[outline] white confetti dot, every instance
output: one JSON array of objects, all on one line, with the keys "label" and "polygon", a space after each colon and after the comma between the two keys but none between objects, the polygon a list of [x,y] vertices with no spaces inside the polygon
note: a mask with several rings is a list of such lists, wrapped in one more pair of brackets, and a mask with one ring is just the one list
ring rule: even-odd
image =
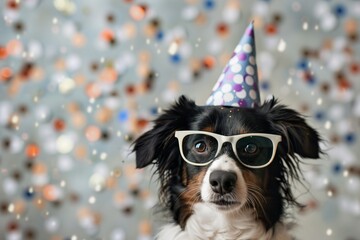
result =
[{"label": "white confetti dot", "polygon": [[4,192],[6,193],[6,195],[10,196],[16,193],[17,189],[18,189],[18,185],[16,181],[11,178],[7,178],[5,179],[4,179],[2,183]]},{"label": "white confetti dot", "polygon": [[210,53],[215,55],[221,52],[223,47],[223,42],[219,39],[216,38],[211,40],[208,43],[207,48]]},{"label": "white confetti dot", "polygon": [[96,198],[93,196],[91,196],[88,201],[90,204],[94,204],[96,202]]},{"label": "white confetti dot", "polygon": [[222,89],[222,92],[226,93],[230,92],[232,88],[230,84],[224,84],[221,89]]},{"label": "white confetti dot", "polygon": [[235,76],[234,74],[233,81],[238,84],[239,84],[243,83],[243,79],[244,80],[242,75],[240,74],[236,74]]},{"label": "white confetti dot", "polygon": [[125,238],[125,232],[121,229],[115,229],[111,234],[111,240],[124,240]]},{"label": "white confetti dot", "polygon": [[247,66],[246,68],[246,72],[251,75],[255,74],[254,73],[254,68],[251,66]]},{"label": "white confetti dot", "polygon": [[286,42],[282,39],[281,39],[278,45],[277,51],[278,50],[280,52],[284,52],[286,48]]},{"label": "white confetti dot", "polygon": [[223,15],[223,19],[228,23],[233,23],[237,21],[235,20],[238,20],[240,13],[239,9],[230,7],[226,7],[228,8],[225,8],[222,15]]},{"label": "white confetti dot", "polygon": [[337,23],[337,19],[336,18],[333,14],[329,13],[330,14],[327,14],[322,18],[321,19],[320,25],[322,29],[326,31],[330,31],[334,29]]},{"label": "white confetti dot", "polygon": [[71,136],[67,135],[63,135],[59,136],[56,142],[57,151],[60,153],[66,154],[72,151],[72,150],[74,146],[74,140]]},{"label": "white confetti dot", "polygon": [[241,99],[244,99],[246,96],[247,95],[245,90],[243,90],[241,91],[236,93],[236,96]]},{"label": "white confetti dot", "polygon": [[230,92],[225,94],[224,95],[224,101],[226,102],[230,102],[234,99],[234,95]]},{"label": "white confetti dot", "polygon": [[54,232],[58,230],[59,226],[59,222],[56,218],[52,217],[50,217],[50,218],[46,220],[45,225],[46,230],[49,232]]},{"label": "white confetti dot", "polygon": [[330,130],[332,125],[330,121],[326,121],[324,125],[325,129],[329,130],[329,128]]},{"label": "white confetti dot", "polygon": [[254,84],[254,80],[253,77],[248,75],[247,77],[246,75],[245,82],[248,84],[246,85],[252,86]]},{"label": "white confetti dot", "polygon": [[231,66],[231,70],[233,73],[237,73],[241,71],[241,67],[242,68],[240,64],[235,64]]},{"label": "white confetti dot", "polygon": [[243,47],[243,51],[247,53],[253,52],[252,51],[252,46],[251,45],[247,43],[247,45],[246,43]]},{"label": "white confetti dot", "polygon": [[182,15],[183,19],[191,21],[189,20],[191,20],[195,19],[199,14],[199,9],[198,9],[195,7],[191,6],[186,8],[182,11]]}]

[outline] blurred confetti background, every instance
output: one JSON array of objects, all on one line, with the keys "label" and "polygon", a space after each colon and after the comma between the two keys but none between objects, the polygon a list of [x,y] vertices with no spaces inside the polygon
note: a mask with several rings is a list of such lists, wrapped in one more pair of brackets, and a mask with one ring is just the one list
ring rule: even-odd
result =
[{"label": "blurred confetti background", "polygon": [[184,1],[168,0],[2,0],[0,26],[0,239],[12,240],[27,239],[109,239],[113,240],[134,239],[152,239],[158,230],[152,208],[157,201],[156,185],[151,177],[151,170],[134,170],[134,155],[129,151],[131,142],[141,133],[151,127],[151,121],[181,94],[186,94],[200,105],[204,104],[211,90],[249,21],[256,20],[257,61],[260,73],[262,100],[272,94],[288,105],[308,116],[309,122],[319,130],[326,141],[323,147],[328,152],[324,159],[310,162],[305,169],[306,188],[297,190],[300,199],[307,207],[296,214],[298,226],[294,232],[299,239],[322,239],[351,240],[360,239],[360,162],[359,158],[360,92],[360,1],[343,1],[245,0],[241,1],[189,0]]}]

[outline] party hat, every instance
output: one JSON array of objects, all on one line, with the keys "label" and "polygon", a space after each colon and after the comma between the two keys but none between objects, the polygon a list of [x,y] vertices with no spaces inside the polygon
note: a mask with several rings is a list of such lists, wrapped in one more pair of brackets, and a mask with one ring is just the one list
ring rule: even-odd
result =
[{"label": "party hat", "polygon": [[230,60],[215,85],[211,94],[206,103],[208,105],[212,105],[231,106],[252,108],[260,105],[260,97],[258,83],[258,78],[256,60],[255,38],[254,33],[254,26],[252,21],[247,28],[239,43],[238,43]]}]

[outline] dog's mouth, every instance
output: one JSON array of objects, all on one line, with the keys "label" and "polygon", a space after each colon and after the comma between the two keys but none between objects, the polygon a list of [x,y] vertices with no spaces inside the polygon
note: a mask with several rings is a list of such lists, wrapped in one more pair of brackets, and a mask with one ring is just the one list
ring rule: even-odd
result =
[{"label": "dog's mouth", "polygon": [[221,198],[211,201],[210,202],[220,209],[227,209],[235,207],[240,205],[241,203],[241,202],[233,200],[234,199],[226,199],[221,197]]}]

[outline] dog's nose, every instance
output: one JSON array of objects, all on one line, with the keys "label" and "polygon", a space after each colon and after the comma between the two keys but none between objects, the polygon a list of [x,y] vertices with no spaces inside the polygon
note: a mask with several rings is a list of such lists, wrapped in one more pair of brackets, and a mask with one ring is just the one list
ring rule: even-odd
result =
[{"label": "dog's nose", "polygon": [[236,173],[227,171],[218,170],[211,172],[209,179],[212,190],[216,193],[223,194],[229,193],[235,188],[236,180],[237,182],[237,177]]}]

